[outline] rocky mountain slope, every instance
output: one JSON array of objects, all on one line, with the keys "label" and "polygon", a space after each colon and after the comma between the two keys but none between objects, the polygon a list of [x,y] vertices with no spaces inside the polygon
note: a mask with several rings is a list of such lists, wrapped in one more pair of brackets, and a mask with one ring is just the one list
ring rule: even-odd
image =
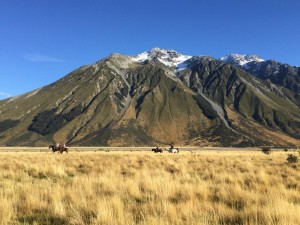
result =
[{"label": "rocky mountain slope", "polygon": [[234,54],[221,58],[221,60],[229,64],[239,67],[258,78],[265,81],[264,83],[271,89],[275,89],[279,87],[280,91],[293,102],[298,105],[300,104],[300,95],[299,97],[300,89],[300,68],[298,67],[292,66],[271,60],[265,60],[257,56],[249,55],[243,55]]},{"label": "rocky mountain slope", "polygon": [[[227,59],[217,60],[207,56],[186,56],[171,50],[155,49],[135,56],[125,56],[118,54],[113,54],[91,65],[81,67],[52,84],[22,95],[0,101],[0,145],[23,145],[36,146],[47,145],[54,142],[62,142],[71,145],[107,145],[116,146],[167,145],[171,143],[178,145],[221,146],[260,146],[264,145],[289,146],[294,146],[299,144],[300,125],[299,92],[298,86],[300,77],[298,68],[282,65],[275,62],[275,67],[270,70],[264,65],[269,62],[256,57],[242,58],[245,63],[239,64],[235,61]],[[276,65],[280,72],[276,73]]]}]

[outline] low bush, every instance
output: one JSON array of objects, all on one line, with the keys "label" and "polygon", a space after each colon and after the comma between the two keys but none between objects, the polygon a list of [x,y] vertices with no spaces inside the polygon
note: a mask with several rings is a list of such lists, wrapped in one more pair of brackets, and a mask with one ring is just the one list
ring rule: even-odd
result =
[{"label": "low bush", "polygon": [[263,153],[266,154],[270,154],[271,152],[271,148],[267,147],[263,147],[262,150]]},{"label": "low bush", "polygon": [[297,163],[298,161],[298,157],[296,155],[292,154],[288,154],[287,161],[290,163]]}]

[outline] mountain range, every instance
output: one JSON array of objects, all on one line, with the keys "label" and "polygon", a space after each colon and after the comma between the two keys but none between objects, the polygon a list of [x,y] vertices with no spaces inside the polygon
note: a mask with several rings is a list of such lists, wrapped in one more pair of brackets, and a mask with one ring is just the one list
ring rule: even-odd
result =
[{"label": "mountain range", "polygon": [[115,53],[93,64],[80,67],[53,83],[27,93],[0,101],[0,145],[42,146],[57,142],[80,146],[150,146],[174,144],[184,146],[298,146],[300,142],[300,68],[270,60],[264,60],[258,56],[233,54],[218,59],[208,56],[187,56],[172,50],[155,48],[149,51],[133,56],[127,56]]}]

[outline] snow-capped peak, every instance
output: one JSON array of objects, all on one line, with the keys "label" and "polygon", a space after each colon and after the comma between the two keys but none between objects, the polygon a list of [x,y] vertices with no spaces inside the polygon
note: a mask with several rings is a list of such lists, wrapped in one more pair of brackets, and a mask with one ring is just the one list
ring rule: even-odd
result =
[{"label": "snow-capped peak", "polygon": [[243,66],[248,63],[253,62],[261,62],[266,61],[260,57],[256,55],[247,55],[235,54],[231,54],[220,58],[220,60],[225,62],[226,63],[232,64],[234,65]]},{"label": "snow-capped peak", "polygon": [[165,65],[171,67],[178,67],[178,65],[191,58],[193,56],[183,55],[173,50],[168,50],[157,48],[153,48],[152,50],[145,52],[142,53],[132,57],[130,58],[135,62],[143,62],[146,60],[152,60],[155,58]]}]

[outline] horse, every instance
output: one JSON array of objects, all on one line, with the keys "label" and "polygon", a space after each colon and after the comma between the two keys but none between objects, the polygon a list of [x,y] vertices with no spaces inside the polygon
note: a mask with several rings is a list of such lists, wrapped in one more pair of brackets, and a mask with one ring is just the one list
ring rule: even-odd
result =
[{"label": "horse", "polygon": [[166,150],[170,153],[179,153],[179,149],[177,148],[172,147],[167,149]]},{"label": "horse", "polygon": [[63,146],[61,146],[49,145],[48,149],[49,148],[50,149],[51,148],[54,154],[56,151],[59,151],[62,155],[63,151],[67,151],[65,152],[68,153],[68,148],[67,148]]},{"label": "horse", "polygon": [[157,147],[157,148],[152,149],[151,151],[153,151],[155,153],[163,153],[163,149]]},{"label": "horse", "polygon": [[61,146],[60,148],[59,146],[59,150],[61,154],[65,151],[67,154],[68,152],[68,148],[67,147]]},{"label": "horse", "polygon": [[54,154],[56,151],[59,151],[57,147],[58,146],[53,145],[49,145],[48,149],[50,149],[51,148]]}]

